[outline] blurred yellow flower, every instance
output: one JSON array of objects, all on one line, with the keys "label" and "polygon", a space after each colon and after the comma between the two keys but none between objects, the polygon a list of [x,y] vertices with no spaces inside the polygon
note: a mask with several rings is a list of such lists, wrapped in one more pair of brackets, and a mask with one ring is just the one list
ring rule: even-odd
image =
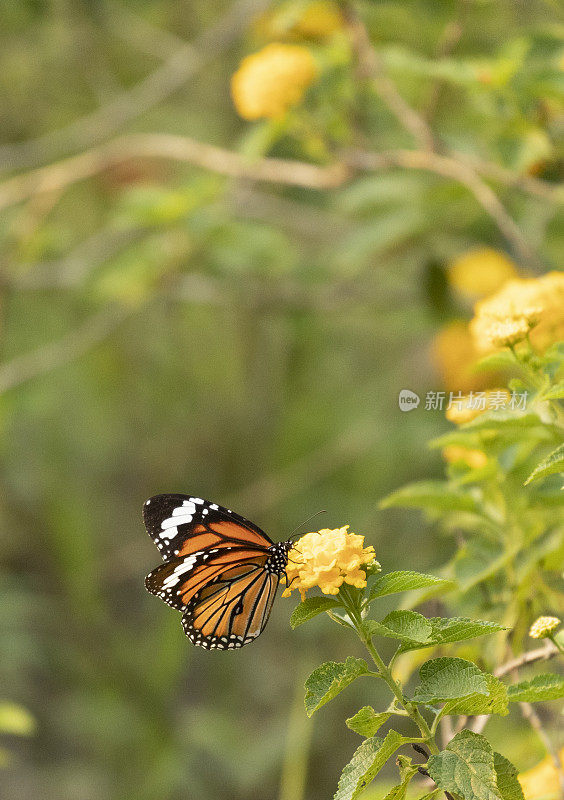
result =
[{"label": "blurred yellow flower", "polygon": [[516,279],[509,281],[495,294],[478,302],[475,307],[475,316],[469,325],[477,349],[482,353],[518,343],[530,333],[531,344],[541,350],[564,337],[564,272],[551,272],[541,277],[534,279]]},{"label": "blurred yellow flower", "polygon": [[347,525],[338,529],[326,529],[306,534],[297,541],[290,552],[286,571],[288,580],[288,584],[282,595],[288,597],[294,589],[299,590],[303,600],[308,589],[318,586],[324,594],[336,595],[344,582],[357,588],[366,587],[366,571],[360,568],[370,565],[377,566],[374,548],[371,546],[364,548],[364,537],[353,533],[349,533]]},{"label": "blurred yellow flower", "polygon": [[512,261],[503,253],[491,248],[472,249],[460,256],[449,266],[448,277],[451,286],[462,295],[471,299],[475,299],[489,295],[499,289],[506,281],[517,277],[517,271]]},{"label": "blurred yellow flower", "polygon": [[560,626],[561,622],[560,618],[549,616],[541,616],[534,622],[529,631],[529,637],[536,639],[546,638],[556,630]]},{"label": "blurred yellow flower", "polygon": [[342,28],[344,23],[343,16],[335,3],[321,0],[320,1],[311,3],[305,10],[303,14],[293,27],[292,32],[305,38],[312,39],[318,39],[327,38]]},{"label": "blurred yellow flower", "polygon": [[232,97],[238,113],[245,119],[254,120],[262,117],[275,119],[283,116],[289,108],[300,103],[306,90],[317,77],[317,68],[312,55],[306,48],[295,45],[271,43],[258,52],[243,59],[239,68],[233,76],[231,82]]},{"label": "blurred yellow flower", "polygon": [[[559,800],[561,793],[559,777],[558,772],[552,760],[551,756],[547,756],[535,766],[527,771],[518,775],[518,778],[522,788],[525,800]],[[562,748],[559,754],[560,760],[564,762],[564,748]]]},{"label": "blurred yellow flower", "polygon": [[442,451],[443,458],[449,463],[463,462],[473,469],[478,469],[484,467],[487,463],[488,459],[483,450],[468,448],[461,446],[452,445],[444,448]]},{"label": "blurred yellow flower", "polygon": [[258,35],[267,38],[322,40],[327,38],[343,28],[344,19],[336,3],[329,0],[319,0],[310,4],[297,14],[294,2],[284,4],[275,10],[261,15],[254,27]]},{"label": "blurred yellow flower", "polygon": [[431,344],[431,358],[436,367],[444,386],[447,390],[467,392],[472,390],[485,388],[492,383],[492,374],[484,372],[474,372],[473,367],[481,356],[476,350],[473,339],[466,322],[458,320],[448,323],[435,336]]},{"label": "blurred yellow flower", "polygon": [[511,398],[510,393],[504,389],[490,389],[492,390],[472,392],[452,401],[446,411],[445,415],[448,420],[457,424],[463,424],[472,420],[486,411],[497,410],[507,405]]}]

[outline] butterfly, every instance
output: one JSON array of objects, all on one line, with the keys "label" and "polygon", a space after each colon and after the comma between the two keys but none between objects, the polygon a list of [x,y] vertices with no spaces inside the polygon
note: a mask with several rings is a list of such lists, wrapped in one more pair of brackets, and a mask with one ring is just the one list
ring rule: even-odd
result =
[{"label": "butterfly", "polygon": [[228,650],[242,647],[258,637],[267,623],[281,576],[285,573],[292,541],[275,543],[256,525],[230,510],[201,498],[180,494],[161,494],[146,500],[143,509],[144,522],[148,532],[160,551],[164,561],[144,579],[147,590],[181,612],[183,629],[193,644],[208,649]]}]

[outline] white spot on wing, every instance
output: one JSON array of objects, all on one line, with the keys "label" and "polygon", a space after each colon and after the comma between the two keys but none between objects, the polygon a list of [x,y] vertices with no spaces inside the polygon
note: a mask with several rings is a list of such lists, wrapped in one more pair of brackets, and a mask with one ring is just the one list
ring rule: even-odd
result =
[{"label": "white spot on wing", "polygon": [[168,589],[174,586],[180,582],[180,579],[183,574],[190,571],[193,567],[197,560],[197,557],[201,555],[201,551],[196,553],[195,553],[185,559],[181,564],[176,567],[172,573],[163,580],[163,588]]}]

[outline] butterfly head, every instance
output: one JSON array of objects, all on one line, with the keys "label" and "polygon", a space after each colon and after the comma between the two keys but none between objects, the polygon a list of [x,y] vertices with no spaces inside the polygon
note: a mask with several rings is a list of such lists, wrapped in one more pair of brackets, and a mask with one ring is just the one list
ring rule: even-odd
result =
[{"label": "butterfly head", "polygon": [[293,546],[293,542],[289,540],[288,541],[275,543],[268,548],[270,555],[267,564],[267,569],[278,574],[284,573],[288,562],[288,554]]}]

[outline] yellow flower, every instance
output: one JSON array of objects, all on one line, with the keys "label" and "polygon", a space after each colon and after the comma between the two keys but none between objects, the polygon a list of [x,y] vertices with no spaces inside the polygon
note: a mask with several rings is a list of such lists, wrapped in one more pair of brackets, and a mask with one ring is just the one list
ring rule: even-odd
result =
[{"label": "yellow flower", "polygon": [[479,469],[486,465],[488,460],[486,455],[483,450],[467,448],[462,446],[453,445],[445,447],[442,451],[443,458],[449,463],[463,462],[473,469]]},{"label": "yellow flower", "polygon": [[481,356],[477,351],[467,323],[459,320],[451,322],[442,328],[435,337],[431,345],[431,357],[447,390],[467,392],[478,389],[482,389],[492,385],[493,378],[492,373],[474,371],[473,367]]},{"label": "yellow flower", "polygon": [[273,119],[282,117],[289,108],[300,103],[306,90],[317,76],[317,68],[312,55],[306,48],[294,45],[271,43],[258,52],[245,58],[231,80],[231,88],[233,100],[238,113],[246,119],[253,120],[263,117]]},{"label": "yellow flower", "polygon": [[283,4],[274,11],[267,12],[260,17],[254,27],[258,35],[267,38],[272,38],[320,40],[328,38],[343,28],[344,22],[343,17],[337,5],[329,0],[319,0],[310,4],[305,9],[297,10],[293,2]]},{"label": "yellow flower", "polygon": [[342,28],[344,23],[343,17],[335,3],[321,0],[320,1],[311,3],[305,10],[301,17],[292,28],[292,32],[305,38],[312,39],[318,39],[327,38]]},{"label": "yellow flower", "polygon": [[564,336],[564,272],[551,272],[541,277],[534,279],[516,279],[509,281],[495,294],[477,303],[474,310],[476,314],[470,324],[470,329],[477,349],[481,352],[488,352],[498,348],[516,344],[523,340],[529,332],[532,344],[540,349],[544,349]]},{"label": "yellow flower", "polygon": [[550,616],[540,616],[533,624],[530,629],[529,634],[530,638],[539,639],[546,638],[556,630],[562,622],[559,618]]},{"label": "yellow flower", "polygon": [[449,267],[448,276],[450,284],[462,295],[471,299],[487,296],[499,289],[506,281],[517,277],[517,271],[512,261],[504,254],[491,248],[473,249],[459,257]]},{"label": "yellow flower", "polygon": [[[535,766],[527,771],[518,775],[518,778],[522,788],[525,800],[558,800],[561,796],[560,782],[558,772],[553,762],[552,757],[548,755]],[[564,759],[564,748],[561,748],[559,755],[562,762]]]},{"label": "yellow flower", "polygon": [[375,552],[372,546],[364,548],[364,537],[353,533],[349,533],[347,525],[339,529],[326,529],[306,534],[299,539],[289,553],[287,569],[288,585],[282,595],[288,597],[294,589],[299,590],[303,600],[308,589],[318,586],[324,594],[336,595],[343,582],[358,588],[366,587],[366,571],[360,568],[370,565],[378,566],[375,560]]},{"label": "yellow flower", "polygon": [[470,421],[486,411],[497,410],[504,407],[511,399],[510,393],[504,389],[491,389],[493,390],[472,392],[458,399],[453,399],[445,414],[446,418],[450,421],[460,425]]}]

